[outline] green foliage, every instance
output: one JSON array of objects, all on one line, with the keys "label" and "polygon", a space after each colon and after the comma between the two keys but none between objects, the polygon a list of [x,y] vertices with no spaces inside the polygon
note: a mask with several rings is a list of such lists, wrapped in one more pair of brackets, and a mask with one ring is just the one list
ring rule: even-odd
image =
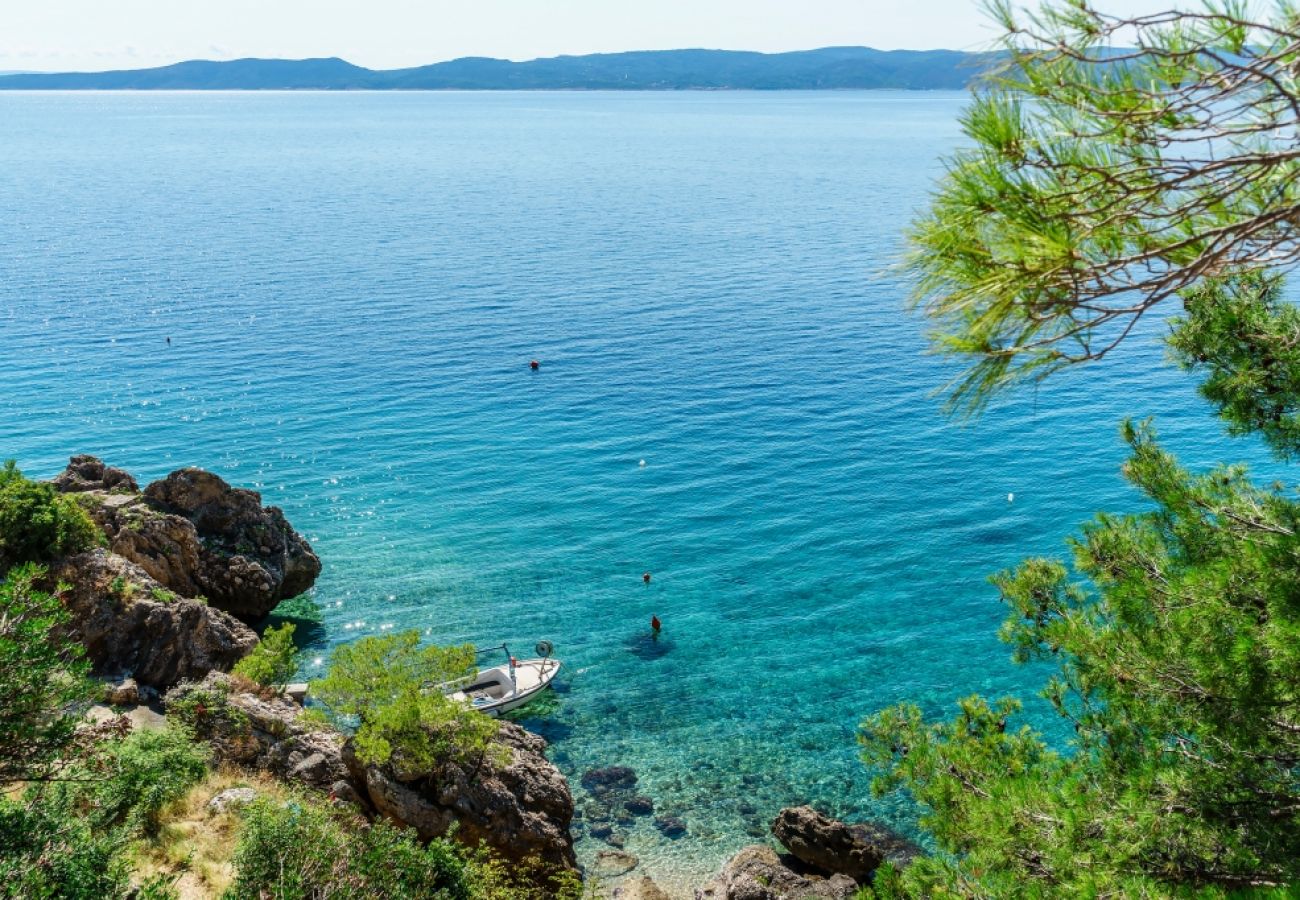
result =
[{"label": "green foliage", "polygon": [[56,597],[37,589],[36,584],[45,574],[42,568],[28,563],[10,571],[0,586],[0,784],[44,779],[55,771],[72,746],[81,717],[71,711],[76,703],[91,697],[91,687],[86,678],[88,668],[81,646],[60,636],[70,617]]},{"label": "green foliage", "polygon": [[173,602],[177,599],[177,595],[173,592],[167,589],[158,587],[150,590],[150,598],[156,602],[167,604]]},{"label": "green foliage", "polygon": [[967,145],[951,159],[931,206],[912,228],[910,270],[916,278],[914,299],[934,325],[934,346],[970,364],[952,387],[951,404],[967,410],[978,409],[998,388],[1104,355],[1128,334],[1142,314],[1210,276],[1287,264],[1297,259],[1295,208],[1300,207],[1300,161],[1294,152],[1294,135],[1300,122],[1296,12],[1291,2],[1276,3],[1272,16],[1255,16],[1240,3],[1203,2],[1186,13],[1130,17],[1105,14],[1084,0],[1048,0],[1034,13],[1007,0],[989,0],[1007,63],[977,86],[961,121]]},{"label": "green foliage", "polygon": [[43,562],[87,549],[100,539],[100,533],[85,511],[70,497],[58,493],[51,485],[25,479],[11,459],[0,470],[0,575],[9,568],[25,562]]},{"label": "green foliage", "polygon": [[[28,898],[121,898],[132,896],[127,848],[131,842],[156,830],[158,814],[166,804],[179,798],[206,773],[203,758],[184,731],[170,729],[161,731],[138,731],[98,747],[96,753],[79,755],[55,783],[30,786],[19,799],[0,798],[0,896]],[[166,881],[154,878],[133,895],[160,899],[176,896]]]},{"label": "green foliage", "polygon": [[177,724],[161,730],[147,729],[134,731],[120,741],[110,744],[94,768],[95,778],[83,783],[61,787],[75,795],[77,809],[96,827],[102,830],[122,828],[133,835],[154,834],[158,825],[158,816],[165,805],[179,798],[206,774],[206,754],[196,743],[188,730]]},{"label": "green foliage", "polygon": [[87,820],[78,816],[64,798],[29,797],[22,800],[0,798],[0,897],[30,900],[59,898],[63,900],[114,900],[128,896],[130,886],[128,869],[119,836],[94,831]]},{"label": "green foliage", "polygon": [[326,678],[312,683],[311,694],[337,716],[357,721],[355,740],[358,757],[368,764],[391,764],[400,775],[413,777],[433,771],[442,761],[467,759],[483,753],[499,725],[467,705],[446,698],[438,687],[475,674],[473,646],[449,647],[421,646],[418,630],[398,634],[368,637],[334,649]]},{"label": "green foliage", "polygon": [[1153,512],[1127,516],[1100,515],[1074,543],[1074,567],[1092,583],[1074,583],[1062,562],[1034,559],[993,579],[1012,611],[1002,632],[1018,661],[1049,662],[1057,668],[1042,694],[1075,733],[1068,753],[1057,753],[1027,727],[1011,728],[1019,703],[966,698],[953,721],[928,724],[914,705],[885,710],[865,720],[861,737],[865,761],[882,772],[876,789],[907,788],[927,812],[923,821],[945,853],[883,877],[875,890],[882,896],[1169,896],[1190,891],[1202,896],[1226,896],[1230,891],[1292,884],[1300,875],[1300,593],[1300,503],[1253,486],[1239,467],[1193,477],[1158,446],[1149,427],[1126,424],[1124,434],[1133,451],[1124,475],[1156,505]]},{"label": "green foliage", "polygon": [[229,703],[229,685],[222,684],[211,686],[202,683],[184,682],[169,693],[167,701],[167,714],[169,719],[185,727],[199,740],[206,741],[217,739],[225,741],[253,740],[251,723],[245,713]]},{"label": "green foliage", "polygon": [[278,628],[269,628],[263,633],[259,642],[248,655],[239,661],[232,670],[232,674],[250,679],[260,685],[280,689],[289,683],[299,667],[299,652],[293,641],[295,624],[285,623]]},{"label": "green foliage", "polygon": [[1237,276],[1210,280],[1197,289],[1183,292],[1185,316],[1174,321],[1168,344],[1177,362],[1188,371],[1205,371],[1206,377],[1199,390],[1227,423],[1231,434],[1259,433],[1279,457],[1292,458],[1300,454],[1300,309],[1281,300],[1282,279],[1257,273],[1245,273]]},{"label": "green foliage", "polygon": [[342,814],[326,810],[305,799],[284,806],[262,798],[247,806],[235,858],[236,879],[226,894],[227,900],[295,900],[328,896],[332,898],[419,897],[434,900],[470,900],[474,895],[471,868],[453,845],[440,839],[421,846],[412,830],[401,830],[382,820],[368,827]]}]

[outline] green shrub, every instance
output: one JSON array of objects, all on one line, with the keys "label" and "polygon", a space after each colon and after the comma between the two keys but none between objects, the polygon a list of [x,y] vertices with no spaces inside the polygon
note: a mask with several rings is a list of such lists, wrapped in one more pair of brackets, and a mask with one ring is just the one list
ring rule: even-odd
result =
[{"label": "green shrub", "polygon": [[101,538],[99,530],[78,503],[69,496],[59,494],[51,485],[25,479],[11,459],[0,470],[0,574],[13,566],[26,562],[43,562],[87,549]]},{"label": "green shrub", "polygon": [[88,669],[81,646],[60,636],[70,617],[58,598],[35,587],[45,575],[44,569],[31,563],[11,569],[0,585],[0,786],[15,781],[42,781],[67,762],[81,717],[68,711],[92,693],[86,676]]},{"label": "green shrub", "polygon": [[359,760],[371,765],[391,764],[401,777],[418,777],[451,760],[469,760],[485,753],[500,724],[467,705],[444,697],[439,686],[474,674],[475,653],[472,646],[447,647],[421,646],[418,630],[389,635],[368,637],[334,648],[326,677],[311,685],[311,693],[336,716],[357,722],[355,745]]},{"label": "green shrub", "polygon": [[278,628],[269,628],[263,633],[260,641],[247,656],[240,660],[232,670],[232,674],[250,679],[260,685],[281,690],[292,678],[299,668],[299,653],[293,641],[295,626],[291,623],[285,623]]},{"label": "green shrub", "polygon": [[202,779],[206,772],[206,754],[186,728],[174,724],[163,730],[146,729],[134,731],[122,740],[109,745],[97,768],[105,778],[89,782],[77,789],[81,806],[94,824],[106,828],[121,827],[132,834],[154,834],[158,825],[158,816],[165,805],[183,796],[189,788]]},{"label": "green shrub", "polygon": [[167,711],[169,719],[184,726],[197,738],[207,741],[219,738],[224,741],[253,740],[251,725],[246,714],[229,703],[228,688],[224,686],[209,686],[197,683],[184,683],[168,694]]},{"label": "green shrub", "polygon": [[0,798],[0,898],[66,898],[70,900],[113,900],[126,897],[130,888],[127,863],[122,853],[122,841],[118,835],[94,832],[86,818],[79,817],[67,795],[48,792],[44,794],[30,793],[20,801]]},{"label": "green shrub", "polygon": [[236,877],[226,894],[227,900],[294,900],[327,896],[344,900],[378,897],[417,897],[432,900],[468,900],[473,896],[473,870],[455,845],[440,839],[421,846],[412,830],[404,830],[382,821],[369,826],[350,816],[324,809],[305,799],[285,805],[262,798],[247,806],[234,861]]}]

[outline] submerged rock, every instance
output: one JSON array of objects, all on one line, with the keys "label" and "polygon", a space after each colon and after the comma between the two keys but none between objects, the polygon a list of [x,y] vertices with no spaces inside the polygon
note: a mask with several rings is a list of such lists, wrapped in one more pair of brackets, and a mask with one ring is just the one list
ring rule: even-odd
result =
[{"label": "submerged rock", "polygon": [[627,811],[634,816],[647,816],[653,814],[654,810],[654,804],[651,798],[644,796],[634,796],[624,802],[623,806]]},{"label": "submerged rock", "polygon": [[705,887],[696,891],[696,900],[848,900],[857,894],[858,884],[852,879],[842,874],[823,879],[796,873],[785,864],[771,847],[756,845],[742,849],[725,864],[720,874]]},{"label": "submerged rock", "polygon": [[137,565],[100,548],[62,560],[51,568],[48,578],[51,586],[62,583],[68,587],[59,595],[72,617],[66,633],[84,646],[95,674],[133,677],[138,684],[164,689],[184,679],[201,679],[212,670],[227,670],[256,644],[258,635],[237,619],[217,609],[172,594]]},{"label": "submerged rock", "polygon": [[670,900],[669,895],[665,892],[647,875],[614,888],[612,894],[613,900]]},{"label": "submerged rock", "polygon": [[666,837],[671,839],[675,839],[684,835],[687,833],[687,827],[685,822],[679,817],[670,815],[655,817],[654,823],[656,828]]},{"label": "submerged rock", "polygon": [[610,766],[589,770],[584,773],[581,779],[582,786],[595,796],[599,797],[615,792],[629,790],[634,787],[637,781],[637,776],[634,770],[625,766]]},{"label": "submerged rock", "polygon": [[783,809],[771,825],[772,834],[801,862],[821,872],[843,874],[865,884],[877,868],[888,858],[904,865],[921,852],[916,845],[878,826],[864,825],[848,825],[823,815],[808,806]]},{"label": "submerged rock", "polygon": [[596,855],[593,867],[598,874],[605,877],[617,877],[625,874],[636,868],[639,863],[638,857],[621,850],[600,850]]}]

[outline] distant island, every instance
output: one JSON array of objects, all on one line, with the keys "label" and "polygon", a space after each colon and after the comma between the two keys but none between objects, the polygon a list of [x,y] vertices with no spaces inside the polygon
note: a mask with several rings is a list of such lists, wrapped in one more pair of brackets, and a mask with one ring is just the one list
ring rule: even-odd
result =
[{"label": "distant island", "polygon": [[993,55],[946,50],[917,51],[905,50],[883,51],[865,47],[833,47],[806,51],[775,53],[694,49],[563,56],[521,62],[481,57],[468,57],[419,67],[380,71],[357,66],[339,58],[295,60],[245,59],[226,61],[189,61],[157,68],[89,73],[30,73],[0,75],[0,90],[823,90],[848,89],[963,90],[988,63]]}]

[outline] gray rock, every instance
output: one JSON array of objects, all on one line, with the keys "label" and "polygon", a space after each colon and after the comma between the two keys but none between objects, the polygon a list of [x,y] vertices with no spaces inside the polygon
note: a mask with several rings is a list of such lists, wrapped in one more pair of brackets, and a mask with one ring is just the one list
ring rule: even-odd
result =
[{"label": "gray rock", "polygon": [[207,804],[207,810],[213,814],[221,814],[253,802],[258,796],[258,792],[251,788],[231,788],[223,791],[214,796]]},{"label": "gray rock", "polygon": [[184,679],[202,679],[208,672],[228,670],[257,643],[257,635],[239,620],[219,610],[184,598],[154,599],[170,595],[140,567],[101,548],[64,559],[52,567],[47,579],[51,588],[63,582],[68,588],[59,594],[72,619],[65,632],[84,646],[95,675],[112,675],[129,671],[138,685],[165,689]]},{"label": "gray rock", "polygon": [[543,754],[547,742],[512,723],[502,722],[494,741],[509,749],[510,762],[504,766],[492,762],[489,755],[477,766],[450,762],[429,776],[403,781],[388,767],[366,767],[345,747],[345,758],[355,781],[363,782],[368,799],[382,815],[414,828],[423,840],[444,836],[456,822],[455,838],[471,846],[483,842],[507,860],[521,861],[533,856],[548,866],[576,869],[570,826],[573,815],[573,801],[565,777]]},{"label": "gray rock", "polygon": [[329,763],[325,755],[320,752],[313,752],[292,766],[289,772],[289,777],[312,784],[324,784],[331,774]]},{"label": "gray rock", "polygon": [[131,475],[122,469],[107,466],[99,459],[90,455],[79,455],[71,458],[64,472],[53,480],[54,487],[61,492],[111,491],[122,490],[131,493],[138,493],[139,489],[137,483]]},{"label": "gray rock", "polygon": [[138,565],[163,588],[184,597],[205,597],[211,605],[251,621],[267,615],[278,603],[310,588],[321,569],[320,562],[305,539],[291,528],[279,508],[262,506],[259,493],[232,487],[217,476],[199,469],[181,469],[141,491],[128,473],[107,466],[92,456],[77,456],[53,483],[59,491],[83,493],[87,509],[108,540],[108,550]]},{"label": "gray rock", "polygon": [[343,758],[344,737],[336,731],[302,720],[302,707],[282,697],[267,697],[235,690],[227,674],[213,672],[200,682],[184,682],[167,693],[164,702],[169,710],[181,703],[192,708],[197,700],[205,709],[200,721],[187,723],[212,747],[215,762],[233,764],[263,771],[322,790],[329,790],[338,782],[355,783]]},{"label": "gray rock", "polygon": [[880,827],[867,825],[848,825],[825,816],[807,806],[782,809],[772,824],[772,833],[798,860],[819,871],[846,875],[860,883],[867,883],[876,869],[888,858],[904,864],[921,851],[915,845]]},{"label": "gray rock", "polygon": [[134,678],[128,677],[118,681],[105,684],[104,701],[112,706],[132,706],[139,705],[141,698],[139,686]]},{"label": "gray rock", "polygon": [[145,488],[144,497],[155,510],[182,518],[192,523],[199,539],[199,567],[195,578],[212,604],[242,617],[259,618],[270,612],[280,601],[299,595],[310,588],[321,571],[321,562],[305,539],[291,528],[279,507],[263,506],[258,492],[233,487],[214,474],[194,467],[176,471]]}]

